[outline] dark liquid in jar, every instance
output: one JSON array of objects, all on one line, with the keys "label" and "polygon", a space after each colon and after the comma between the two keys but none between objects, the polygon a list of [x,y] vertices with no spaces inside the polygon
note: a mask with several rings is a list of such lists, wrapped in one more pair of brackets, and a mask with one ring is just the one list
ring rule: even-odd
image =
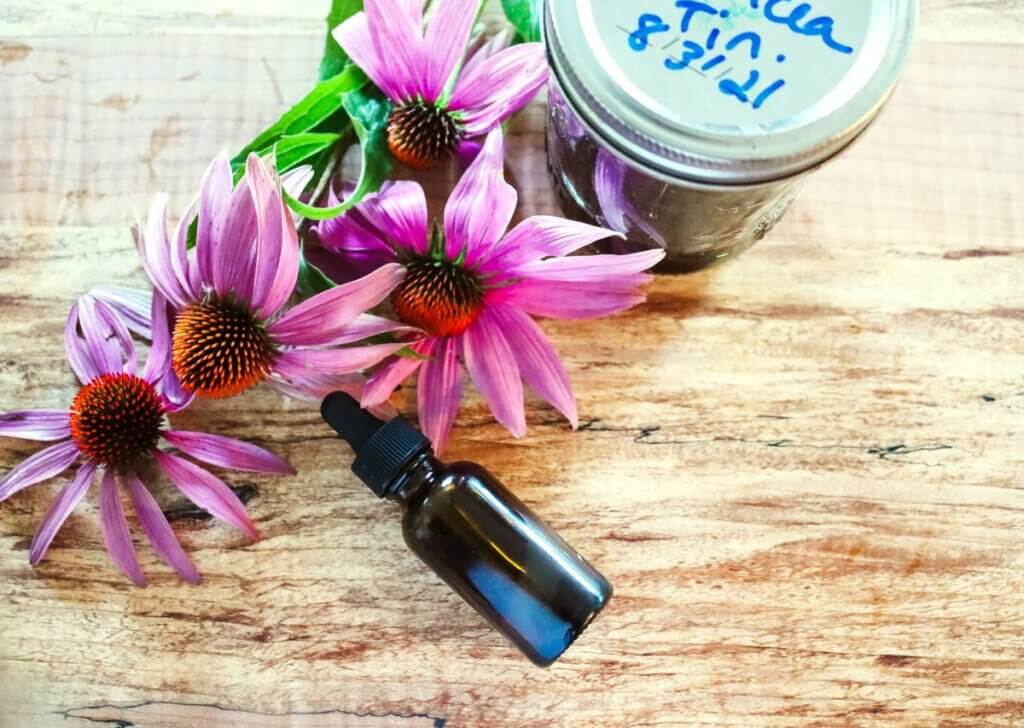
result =
[{"label": "dark liquid in jar", "polygon": [[585,127],[560,90],[556,81],[551,81],[547,141],[549,167],[566,216],[597,224],[627,235],[626,240],[612,239],[604,244],[606,251],[620,253],[659,248],[666,249],[666,258],[658,268],[659,272],[684,273],[699,270],[736,256],[764,238],[784,216],[806,175],[750,186],[713,186],[683,181],[674,182],[628,161],[599,142]]}]

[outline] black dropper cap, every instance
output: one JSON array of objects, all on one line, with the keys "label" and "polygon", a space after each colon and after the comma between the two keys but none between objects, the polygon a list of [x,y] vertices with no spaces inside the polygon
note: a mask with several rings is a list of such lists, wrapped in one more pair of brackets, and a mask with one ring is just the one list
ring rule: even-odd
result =
[{"label": "black dropper cap", "polygon": [[392,484],[410,462],[430,447],[430,442],[421,432],[398,416],[386,423],[362,408],[356,400],[344,392],[334,392],[324,399],[321,408],[322,417],[338,434],[350,444],[357,455],[351,470],[379,497],[386,497]]}]

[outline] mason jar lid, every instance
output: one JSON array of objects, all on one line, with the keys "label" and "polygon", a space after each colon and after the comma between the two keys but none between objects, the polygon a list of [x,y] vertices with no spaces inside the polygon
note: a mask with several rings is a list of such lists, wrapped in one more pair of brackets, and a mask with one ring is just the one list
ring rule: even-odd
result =
[{"label": "mason jar lid", "polygon": [[915,0],[547,0],[545,36],[554,73],[569,100],[595,134],[639,163],[674,177],[714,184],[748,184],[788,177],[814,167],[843,149],[872,121],[892,91],[908,56],[919,7]]}]

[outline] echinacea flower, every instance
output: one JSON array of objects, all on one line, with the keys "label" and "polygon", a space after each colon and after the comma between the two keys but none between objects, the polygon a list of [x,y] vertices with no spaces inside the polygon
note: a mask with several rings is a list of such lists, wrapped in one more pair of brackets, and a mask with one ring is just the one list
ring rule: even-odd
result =
[{"label": "echinacea flower", "polygon": [[480,154],[462,178],[446,205],[443,228],[430,229],[424,190],[414,182],[393,182],[346,214],[318,227],[322,245],[356,275],[399,262],[407,272],[404,280],[390,296],[393,309],[402,321],[427,333],[410,344],[422,358],[389,357],[372,375],[362,398],[364,407],[384,402],[401,382],[419,369],[418,400],[421,426],[440,451],[444,446],[461,401],[463,363],[499,421],[517,437],[525,435],[523,380],[577,426],[576,402],[565,371],[555,351],[530,315],[564,319],[587,319],[620,312],[645,300],[640,288],[652,278],[644,272],[665,257],[660,250],[621,255],[569,255],[614,234],[610,230],[552,217],[530,217],[506,234],[517,203],[517,192],[503,180],[503,136],[500,128],[490,133]]},{"label": "echinacea flower", "polygon": [[157,553],[186,581],[198,584],[200,576],[179,543],[161,509],[140,477],[144,465],[151,460],[188,499],[214,516],[238,528],[254,539],[260,537],[240,500],[222,480],[198,464],[160,448],[161,440],[197,461],[229,469],[282,474],[295,472],[285,462],[260,447],[222,436],[169,429],[165,416],[180,411],[188,400],[168,374],[169,341],[162,316],[163,300],[154,296],[154,343],[140,372],[136,352],[128,330],[115,312],[102,302],[85,295],[72,307],[65,331],[65,345],[69,362],[82,385],[68,410],[24,410],[0,414],[0,436],[55,443],[23,461],[0,480],[0,502],[25,489],[54,477],[82,460],[74,476],[54,500],[38,528],[30,548],[30,563],[39,564],[62,525],[85,495],[99,470],[103,470],[100,498],[101,525],[105,543],[114,563],[137,585],[145,585],[122,506],[121,489],[127,489],[142,528]]},{"label": "echinacea flower", "polygon": [[340,45],[394,104],[387,131],[389,147],[396,158],[414,168],[427,169],[457,151],[466,152],[476,146],[474,140],[489,133],[530,102],[549,77],[545,54],[541,43],[525,43],[503,49],[489,43],[466,58],[467,47],[482,0],[440,0],[424,32],[422,0],[366,0],[365,9],[336,28],[334,35]]},{"label": "echinacea flower", "polygon": [[[172,328],[172,370],[184,391],[201,397],[222,398],[238,395],[266,379],[285,391],[323,393],[333,388],[354,389],[354,374],[404,347],[401,343],[366,344],[367,339],[409,328],[363,313],[383,301],[402,280],[405,272],[398,264],[378,268],[363,279],[321,293],[287,310],[286,304],[296,288],[300,253],[295,223],[285,207],[277,181],[260,158],[253,154],[248,160],[244,179],[233,190],[231,168],[226,156],[217,157],[206,172],[197,204],[183,216],[172,239],[168,238],[165,224],[166,196],[154,203],[145,231],[137,231],[137,240],[144,267],[158,294],[172,308],[167,317]],[[132,300],[123,294],[97,292],[110,304],[129,316]],[[193,252],[187,250],[188,228],[197,219],[197,242]]]}]

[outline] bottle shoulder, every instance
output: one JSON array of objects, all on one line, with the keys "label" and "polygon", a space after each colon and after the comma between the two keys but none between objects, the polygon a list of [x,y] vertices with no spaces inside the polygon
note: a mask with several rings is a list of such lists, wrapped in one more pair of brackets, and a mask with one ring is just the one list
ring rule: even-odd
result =
[{"label": "bottle shoulder", "polygon": [[424,469],[414,490],[410,490],[410,496],[403,503],[406,520],[431,518],[440,513],[448,514],[460,506],[468,506],[480,502],[493,500],[497,496],[501,486],[487,470],[477,464],[469,462],[457,462]]},{"label": "bottle shoulder", "polygon": [[444,482],[446,486],[452,487],[463,486],[471,486],[481,483],[487,484],[495,481],[494,476],[479,464],[466,461],[458,461],[445,465],[439,474],[439,480]]}]

